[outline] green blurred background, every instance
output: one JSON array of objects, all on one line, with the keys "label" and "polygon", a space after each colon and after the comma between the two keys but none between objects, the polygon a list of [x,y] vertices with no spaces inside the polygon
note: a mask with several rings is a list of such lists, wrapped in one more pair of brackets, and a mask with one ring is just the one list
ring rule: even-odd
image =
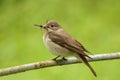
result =
[{"label": "green blurred background", "polygon": [[[54,20],[58,21],[67,32],[83,43],[86,48],[94,54],[110,53],[115,52],[119,52],[120,50],[120,0],[0,0],[0,68],[4,68],[29,63],[41,61],[48,60],[54,57],[56,57],[49,53],[47,49],[43,46],[42,37],[44,31],[36,28],[32,25],[37,24],[43,24],[48,20]],[[7,76],[3,77],[0,77],[0,80],[119,80],[120,78],[120,61],[118,60],[110,60],[108,61],[103,61],[90,63],[94,68],[97,73],[98,77],[96,78],[95,78],[86,66],[82,64],[78,64],[56,67],[49,68],[43,69],[30,71]]]}]

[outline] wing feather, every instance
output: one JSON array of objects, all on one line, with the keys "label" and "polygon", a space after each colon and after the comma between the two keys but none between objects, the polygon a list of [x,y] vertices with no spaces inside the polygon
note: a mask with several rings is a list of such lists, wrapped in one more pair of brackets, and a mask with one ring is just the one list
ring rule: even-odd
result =
[{"label": "wing feather", "polygon": [[78,53],[77,56],[78,54],[80,59],[81,57],[82,62],[88,66],[91,71],[94,75],[95,76],[97,76],[95,71],[94,70],[87,61],[86,57],[90,58],[86,53],[85,55],[84,51],[89,52],[81,45],[83,44],[81,44],[76,40],[74,39],[69,35],[63,31],[62,35],[61,33],[60,35],[61,31],[60,33],[52,32],[47,33],[49,34],[49,38],[52,39],[50,40],[57,44],[60,45],[60,46],[65,48],[73,52]]},{"label": "wing feather", "polygon": [[49,36],[52,41],[61,46],[73,52],[75,52],[81,54],[90,58],[85,52],[85,51],[88,52],[78,41],[74,39],[68,34],[64,32],[62,34],[60,33],[53,32],[49,32]]}]

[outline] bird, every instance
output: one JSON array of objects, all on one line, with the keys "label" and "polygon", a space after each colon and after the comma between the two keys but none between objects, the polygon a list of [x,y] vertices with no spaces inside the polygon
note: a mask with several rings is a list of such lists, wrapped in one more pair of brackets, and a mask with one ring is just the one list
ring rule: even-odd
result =
[{"label": "bird", "polygon": [[88,63],[87,58],[93,59],[86,53],[90,53],[80,42],[75,39],[69,34],[65,31],[57,21],[53,20],[50,20],[46,22],[45,25],[40,25],[36,24],[34,25],[43,29],[45,29],[45,34],[43,36],[43,41],[46,47],[52,54],[58,56],[52,59],[55,60],[60,57],[62,57],[63,60],[66,60],[66,58],[64,57],[69,56],[73,56],[77,58],[77,59],[81,61],[88,67],[95,77],[97,77],[97,74],[96,73],[90,64]]}]

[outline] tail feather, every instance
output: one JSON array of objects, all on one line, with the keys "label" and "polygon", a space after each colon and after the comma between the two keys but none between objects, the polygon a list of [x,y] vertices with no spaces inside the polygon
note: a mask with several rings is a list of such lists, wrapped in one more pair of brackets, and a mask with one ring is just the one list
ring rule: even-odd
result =
[{"label": "tail feather", "polygon": [[[97,75],[93,68],[91,66],[88,62],[86,58],[84,57],[86,56],[84,56],[80,54],[79,53],[79,57],[85,65],[88,66],[88,67],[96,78],[97,76]],[[78,59],[78,56],[76,56],[77,57]]]}]

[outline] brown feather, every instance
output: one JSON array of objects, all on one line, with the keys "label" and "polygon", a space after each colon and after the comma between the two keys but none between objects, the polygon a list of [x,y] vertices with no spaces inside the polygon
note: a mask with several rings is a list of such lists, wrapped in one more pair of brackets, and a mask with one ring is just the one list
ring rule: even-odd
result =
[{"label": "brown feather", "polygon": [[[48,33],[50,39],[57,44],[61,46],[66,48],[71,51],[74,52],[78,53],[90,58],[87,54],[84,53],[86,50],[79,42],[74,39],[68,34],[61,29],[62,30],[58,29],[60,30],[56,32],[57,31],[52,31]],[[59,33],[59,31],[60,31],[60,32]]]},{"label": "brown feather", "polygon": [[97,77],[96,73],[89,63],[88,62],[87,60],[83,55],[79,54],[80,58],[81,58],[83,63],[87,66],[88,66],[88,67],[91,71],[95,77]]},{"label": "brown feather", "polygon": [[75,53],[77,53],[82,60],[83,63],[88,66],[91,71],[94,75],[95,77],[96,75],[96,74],[92,67],[90,65],[87,61],[87,58],[86,60],[85,56],[89,58],[92,58],[90,57],[86,54],[84,53],[85,51],[88,52],[82,45],[83,44],[81,44],[70,36],[70,35],[65,32],[61,29],[60,31],[62,32],[56,31],[58,32],[52,31],[48,33],[49,37],[51,40],[52,41],[57,44],[60,45],[60,46],[65,48]]}]

